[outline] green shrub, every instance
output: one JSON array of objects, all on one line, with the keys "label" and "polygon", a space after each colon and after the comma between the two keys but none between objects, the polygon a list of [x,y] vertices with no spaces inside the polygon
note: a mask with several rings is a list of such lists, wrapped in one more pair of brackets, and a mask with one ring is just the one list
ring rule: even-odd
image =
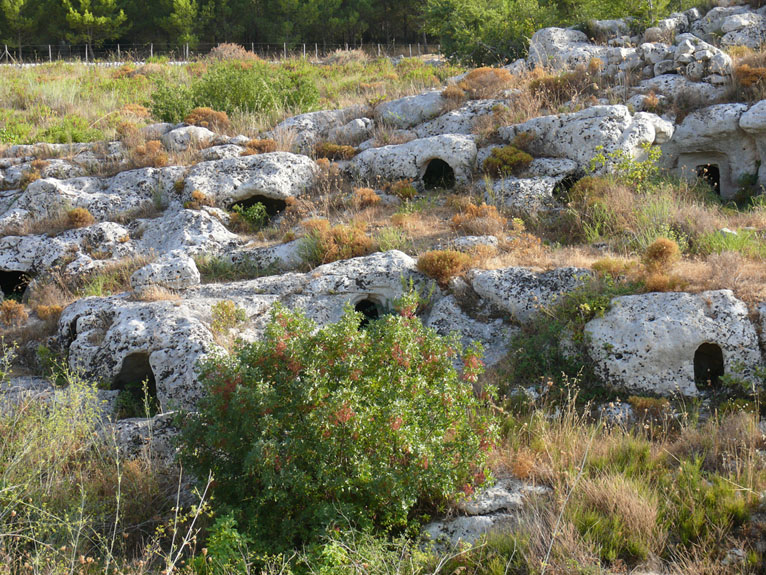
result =
[{"label": "green shrub", "polygon": [[518,174],[530,165],[534,158],[529,154],[512,145],[508,145],[500,148],[495,148],[491,151],[491,155],[484,161],[483,168],[486,173],[498,177],[503,177]]},{"label": "green shrub", "polygon": [[275,66],[262,62],[247,63],[229,62],[222,62],[211,66],[192,86],[194,105],[209,107],[231,115],[237,112],[270,112],[283,109],[292,110],[306,110],[316,105],[319,99],[319,94],[315,84],[309,75],[281,66]]},{"label": "green shrub", "polygon": [[40,140],[51,143],[86,143],[96,141],[104,140],[104,133],[100,130],[89,125],[85,119],[77,115],[66,115],[40,134]]},{"label": "green shrub", "polygon": [[[614,297],[638,292],[642,288],[638,284],[626,281],[618,281],[608,277],[598,279],[594,278],[586,280],[582,286],[563,296],[554,304],[537,314],[534,320],[523,327],[521,332],[512,338],[509,356],[509,384],[528,386],[530,382],[545,380],[560,383],[579,379],[585,384],[591,384],[589,391],[597,391],[600,382],[593,371],[592,364],[587,357],[583,330],[587,322],[604,314],[609,308]],[[581,393],[582,399],[588,399],[586,393]]]},{"label": "green shrub", "polygon": [[737,230],[736,233],[730,233],[719,231],[715,231],[704,234],[697,239],[695,248],[698,253],[705,255],[716,253],[728,252],[738,252],[747,257],[762,258],[766,258],[766,243],[757,231],[753,230]]},{"label": "green shrub", "polygon": [[742,524],[748,517],[747,505],[749,496],[734,483],[717,474],[707,474],[702,471],[702,458],[691,461],[682,461],[674,473],[669,473],[662,479],[663,487],[667,497],[665,513],[665,520],[669,529],[678,536],[684,545],[693,544],[715,534],[716,530],[734,527]]},{"label": "green shrub", "polygon": [[149,106],[153,117],[163,122],[178,123],[182,122],[188,115],[194,107],[194,104],[191,91],[189,87],[185,85],[174,83],[172,85],[161,80],[156,83]]},{"label": "green shrub", "polygon": [[210,357],[200,365],[200,377],[206,392],[197,414],[188,414],[182,431],[182,459],[199,478],[214,473],[214,497],[236,511],[237,519],[257,541],[273,552],[310,541],[338,522],[363,528],[402,529],[409,525],[414,513],[483,481],[485,454],[492,442],[494,430],[467,382],[475,381],[482,369],[477,348],[465,351],[463,374],[457,372],[451,359],[461,352],[457,339],[441,337],[424,327],[414,313],[418,299],[411,295],[399,302],[400,316],[388,315],[360,330],[361,315],[348,306],[340,322],[320,329],[302,314],[275,305],[262,341],[243,345],[231,356]]},{"label": "green shrub", "polygon": [[258,202],[245,208],[239,205],[232,206],[232,215],[230,225],[235,231],[242,232],[256,232],[262,228],[268,222],[269,218],[266,208],[262,203]]},{"label": "green shrub", "polygon": [[247,320],[246,310],[238,307],[232,300],[222,300],[213,305],[211,309],[212,317],[211,329],[216,333],[224,333]]}]

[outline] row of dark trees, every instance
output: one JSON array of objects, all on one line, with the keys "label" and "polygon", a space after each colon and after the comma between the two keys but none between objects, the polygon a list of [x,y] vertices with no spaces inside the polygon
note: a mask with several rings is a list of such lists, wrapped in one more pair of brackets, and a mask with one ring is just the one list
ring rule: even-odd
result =
[{"label": "row of dark trees", "polygon": [[153,43],[156,47],[207,44],[234,42],[247,45],[251,43],[295,43],[308,42],[321,44],[415,42],[424,38],[423,16],[425,0],[0,0],[0,41],[19,49],[23,46],[68,43],[99,46],[105,42],[129,45]]},{"label": "row of dark trees", "polygon": [[644,26],[674,10],[685,9],[703,0],[0,0],[0,40],[12,45],[20,52],[23,45],[71,43],[98,46],[106,42],[139,45],[153,44],[160,50],[165,47],[209,45],[224,42],[282,44],[318,43],[324,45],[370,43],[413,43],[430,39],[440,43],[446,54],[471,63],[507,61],[522,54],[532,33],[543,26],[576,24],[595,18],[633,17]]}]

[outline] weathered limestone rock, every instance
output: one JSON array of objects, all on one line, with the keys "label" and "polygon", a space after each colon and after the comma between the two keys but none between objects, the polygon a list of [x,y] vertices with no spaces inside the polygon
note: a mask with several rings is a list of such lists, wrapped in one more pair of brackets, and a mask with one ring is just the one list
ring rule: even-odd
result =
[{"label": "weathered limestone rock", "polygon": [[573,113],[535,118],[524,123],[500,128],[499,133],[504,140],[510,142],[523,133],[532,137],[527,147],[529,152],[536,156],[544,156],[572,159],[585,168],[600,149],[605,155],[620,149],[636,158],[640,158],[645,154],[644,146],[658,144],[666,140],[672,131],[672,125],[653,114],[641,113],[633,117],[625,106],[598,105]]},{"label": "weathered limestone rock", "polygon": [[454,296],[450,295],[439,300],[434,306],[425,325],[433,328],[442,335],[458,333],[464,347],[474,342],[480,342],[484,349],[484,356],[483,360],[486,366],[493,366],[506,357],[512,336],[518,332],[518,328],[506,324],[500,319],[496,319],[489,322],[481,322],[470,317],[462,310]]},{"label": "weathered limestone rock", "polygon": [[313,184],[316,171],[316,164],[306,156],[283,152],[269,153],[200,163],[190,169],[185,179],[184,197],[190,200],[192,191],[198,190],[221,207],[227,207],[236,202],[249,199],[256,196],[282,200],[300,195]]},{"label": "weathered limestone rock", "polygon": [[175,181],[183,176],[184,168],[180,167],[148,168],[125,171],[110,178],[83,177],[66,180],[58,180],[51,178],[41,179],[33,182],[22,192],[18,194],[10,210],[0,216],[0,233],[14,222],[28,222],[60,217],[64,210],[79,207],[87,209],[97,221],[113,220],[119,217],[133,214],[167,202],[174,194]]},{"label": "weathered limestone rock", "polygon": [[491,114],[496,106],[504,105],[505,100],[471,100],[459,108],[446,113],[413,129],[419,138],[447,134],[471,134],[476,119],[482,116]]},{"label": "weathered limestone rock", "polygon": [[157,260],[135,271],[130,279],[131,286],[136,293],[141,294],[153,286],[176,290],[194,286],[200,284],[200,274],[193,259],[183,251],[177,250],[164,254]]},{"label": "weathered limestone rock", "polygon": [[211,284],[188,288],[179,293],[181,299],[173,301],[134,302],[125,295],[102,298],[84,298],[66,308],[59,321],[59,340],[68,353],[70,367],[81,370],[88,377],[111,383],[128,380],[139,382],[146,377],[154,377],[158,399],[164,411],[177,408],[193,408],[201,390],[195,371],[196,362],[217,349],[211,327],[213,306],[223,300],[229,300],[245,311],[248,320],[236,327],[236,334],[249,342],[260,338],[272,307],[278,301],[291,308],[299,308],[321,325],[339,321],[347,304],[355,305],[364,300],[373,301],[383,311],[404,293],[404,287],[410,279],[426,293],[433,282],[417,271],[415,260],[400,252],[392,251],[320,266],[307,275],[290,273],[225,284]]},{"label": "weathered limestone rock", "polygon": [[169,131],[162,135],[160,139],[165,148],[171,151],[184,151],[191,147],[200,148],[206,147],[213,143],[218,137],[215,133],[203,127],[195,126],[183,126]]},{"label": "weathered limestone rock", "polygon": [[138,224],[138,232],[141,237],[139,245],[142,252],[160,254],[177,250],[182,250],[190,255],[203,254],[216,254],[239,246],[242,242],[236,235],[232,233],[217,219],[205,211],[183,209],[166,211],[162,217],[150,220],[141,220]]},{"label": "weathered limestone rock", "polygon": [[233,263],[246,263],[250,266],[262,270],[287,271],[296,270],[304,263],[299,250],[303,240],[298,239],[287,243],[266,247],[261,247],[251,248],[245,247],[231,254],[230,258]]},{"label": "weathered limestone rock", "polygon": [[135,418],[123,419],[115,422],[108,428],[113,434],[116,444],[120,451],[120,456],[124,459],[141,458],[154,460],[170,466],[176,463],[175,458],[177,450],[174,441],[178,434],[178,430],[173,424],[175,415],[172,411],[149,418]]},{"label": "weathered limestone rock", "polygon": [[766,100],[762,100],[754,105],[741,115],[739,125],[742,130],[743,130],[754,139],[760,163],[758,174],[758,179],[761,184],[766,184]]},{"label": "weathered limestone rock", "polygon": [[476,163],[477,151],[476,145],[471,137],[460,135],[443,135],[415,140],[404,144],[368,149],[356,156],[351,162],[351,169],[358,177],[370,181],[380,178],[387,180],[405,179],[422,180],[432,160],[442,160],[453,170],[456,183],[469,183]]},{"label": "weathered limestone rock", "polygon": [[512,267],[501,270],[472,270],[468,275],[468,279],[476,293],[500,309],[508,313],[515,322],[524,323],[531,321],[542,307],[553,305],[561,296],[578,288],[591,273],[589,270],[571,267],[561,268],[542,273],[535,273],[525,268]]},{"label": "weathered limestone rock", "polygon": [[531,39],[529,49],[528,64],[530,68],[540,66],[557,70],[565,70],[572,69],[579,65],[588,65],[592,58],[599,58],[606,63],[608,47],[591,44],[585,34],[577,30],[557,28],[546,28],[536,32]]},{"label": "weathered limestone rock", "polygon": [[462,542],[472,544],[482,536],[493,531],[512,530],[518,523],[518,515],[522,510],[528,497],[547,493],[547,489],[543,487],[533,486],[512,478],[499,479],[496,484],[481,491],[459,505],[460,511],[466,514],[450,519],[431,522],[423,528],[423,533],[433,540],[438,547],[454,548]]},{"label": "weathered limestone rock", "polygon": [[597,373],[609,384],[635,392],[694,395],[699,391],[695,382],[695,371],[709,364],[711,355],[720,354],[720,368],[726,373],[732,374],[739,363],[744,366],[743,377],[751,377],[753,369],[762,363],[757,332],[749,320],[747,306],[735,298],[729,289],[696,294],[682,293],[652,293],[614,298],[610,311],[588,323],[585,328],[589,353],[594,361]]},{"label": "weathered limestone rock", "polygon": [[749,107],[745,104],[720,104],[690,113],[677,128],[672,139],[663,150],[672,158],[677,158],[676,165],[679,175],[696,180],[700,167],[715,166],[720,171],[720,192],[722,197],[729,198],[736,194],[739,180],[744,176],[756,173],[759,156],[755,141],[740,125],[740,119]]},{"label": "weathered limestone rock", "polygon": [[202,161],[212,161],[239,157],[245,149],[244,147],[232,144],[224,144],[207,148],[201,152]]},{"label": "weathered limestone rock", "polygon": [[357,118],[340,127],[333,128],[329,131],[328,140],[344,145],[357,145],[371,137],[374,126],[374,121],[368,118]]},{"label": "weathered limestone rock", "polygon": [[404,129],[410,128],[437,117],[443,112],[447,102],[441,95],[441,91],[434,91],[381,103],[376,108],[376,119],[395,128]]},{"label": "weathered limestone rock", "polygon": [[287,119],[280,123],[271,131],[266,133],[266,137],[275,137],[283,132],[292,132],[295,136],[295,148],[302,153],[312,153],[315,144],[328,138],[331,130],[343,126],[353,120],[364,116],[368,111],[362,106],[354,106],[346,109],[320,111],[301,114]]},{"label": "weathered limestone rock", "polygon": [[554,207],[555,203],[555,191],[561,179],[546,176],[540,177],[521,178],[513,176],[492,181],[491,198],[484,182],[477,183],[476,188],[479,193],[484,192],[486,201],[500,200],[506,207],[512,208],[526,214],[533,214]]},{"label": "weathered limestone rock", "polygon": [[121,378],[139,383],[146,377],[153,377],[156,383],[157,396],[163,411],[179,408],[193,408],[202,391],[194,370],[195,363],[215,348],[212,334],[202,321],[193,315],[188,308],[170,301],[132,302],[122,295],[105,298],[86,298],[76,302],[65,309],[59,321],[60,340],[64,349],[68,349],[70,368],[80,370],[87,377],[111,383]]}]

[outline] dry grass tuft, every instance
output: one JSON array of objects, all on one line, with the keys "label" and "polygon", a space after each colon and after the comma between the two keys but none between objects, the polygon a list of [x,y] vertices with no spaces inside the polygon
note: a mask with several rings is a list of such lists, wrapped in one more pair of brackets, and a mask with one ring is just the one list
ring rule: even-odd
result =
[{"label": "dry grass tuft", "polygon": [[357,150],[353,146],[341,145],[328,142],[320,142],[315,145],[314,151],[317,158],[324,158],[332,160],[350,160],[357,154]]},{"label": "dry grass tuft", "polygon": [[184,208],[188,209],[199,210],[204,206],[214,206],[214,201],[205,194],[199,190],[193,190],[191,194],[191,199],[184,203]]},{"label": "dry grass tuft", "polygon": [[353,191],[352,203],[356,209],[361,209],[376,206],[381,202],[380,196],[371,188],[355,188]]},{"label": "dry grass tuft", "polygon": [[92,215],[86,208],[79,207],[68,211],[67,214],[68,222],[72,228],[80,228],[87,227],[95,223],[95,219]]},{"label": "dry grass tuft", "polygon": [[429,276],[437,280],[441,285],[446,286],[449,281],[453,278],[461,275],[468,270],[472,262],[471,255],[453,250],[436,250],[424,253],[418,259],[417,266],[420,271]]},{"label": "dry grass tuft", "polygon": [[246,150],[241,153],[242,156],[254,155],[259,154],[275,152],[278,148],[277,142],[273,139],[250,139],[245,145]]},{"label": "dry grass tuft", "polygon": [[460,213],[455,215],[451,220],[451,224],[454,230],[470,235],[490,235],[501,236],[508,220],[500,214],[495,206],[484,204],[477,206],[471,203]]},{"label": "dry grass tuft", "polygon": [[[514,77],[509,71],[503,68],[499,68],[481,67],[470,71],[465,76],[457,85],[456,88],[463,92],[464,97],[471,99],[487,99],[495,97],[503,90],[509,88]],[[445,91],[450,90],[451,94],[442,93],[445,98],[453,98],[458,94],[457,91],[448,87]]]},{"label": "dry grass tuft", "polygon": [[405,179],[392,182],[387,182],[384,186],[385,191],[405,201],[413,199],[417,193],[417,189],[414,187],[412,179]]},{"label": "dry grass tuft", "polygon": [[664,237],[657,239],[646,248],[643,257],[644,264],[650,273],[663,273],[668,271],[674,263],[678,261],[680,257],[680,250],[678,244],[674,241]]},{"label": "dry grass tuft", "polygon": [[27,321],[29,316],[24,305],[16,301],[8,299],[1,302],[0,305],[0,324],[10,328],[13,327],[20,327]]},{"label": "dry grass tuft", "polygon": [[512,145],[492,149],[490,156],[484,161],[483,166],[484,172],[492,176],[499,177],[506,177],[512,175],[517,175],[529,166],[532,162],[534,158],[529,154]]},{"label": "dry grass tuft", "polygon": [[181,299],[179,295],[173,291],[161,286],[152,285],[141,290],[140,293],[133,292],[133,296],[136,301],[150,302],[161,301],[177,301]]},{"label": "dry grass tuft", "polygon": [[231,127],[231,123],[226,113],[217,111],[207,107],[199,107],[194,109],[184,118],[184,122],[191,125],[207,128],[215,132],[225,132]]},{"label": "dry grass tuft", "polygon": [[138,168],[145,167],[163,167],[168,165],[169,158],[162,144],[159,140],[151,140],[145,143],[136,145],[130,152],[130,158],[134,166]]},{"label": "dry grass tuft", "polygon": [[238,61],[259,60],[258,56],[252,52],[248,51],[240,45],[233,43],[221,43],[214,48],[205,56],[204,60],[221,61]]},{"label": "dry grass tuft", "polygon": [[303,259],[310,265],[319,265],[370,254],[375,248],[373,239],[366,234],[366,224],[358,221],[332,226],[327,219],[314,219],[303,222],[303,226],[308,232],[304,239],[302,250]]}]

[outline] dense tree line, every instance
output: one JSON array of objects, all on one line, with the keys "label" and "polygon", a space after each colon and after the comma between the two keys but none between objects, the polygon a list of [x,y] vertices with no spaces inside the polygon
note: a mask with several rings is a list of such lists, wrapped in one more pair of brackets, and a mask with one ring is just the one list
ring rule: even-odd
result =
[{"label": "dense tree line", "polygon": [[286,43],[355,44],[361,42],[441,42],[449,55],[474,62],[503,61],[519,55],[524,49],[530,35],[541,26],[579,23],[594,18],[632,16],[645,21],[661,17],[673,9],[685,8],[692,0],[323,0],[0,0],[0,40],[12,46],[71,43],[98,46],[106,42],[121,42],[125,44],[155,44],[158,48],[226,42],[249,43]]}]

